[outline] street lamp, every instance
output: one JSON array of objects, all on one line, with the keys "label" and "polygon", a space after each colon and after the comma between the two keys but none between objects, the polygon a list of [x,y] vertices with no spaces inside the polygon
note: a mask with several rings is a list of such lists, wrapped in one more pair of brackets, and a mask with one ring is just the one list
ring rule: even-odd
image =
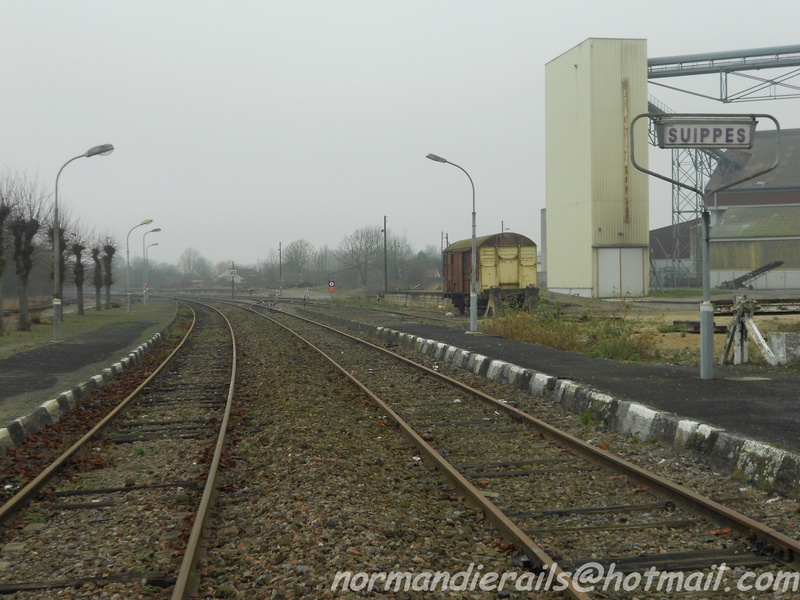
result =
[{"label": "street lamp", "polygon": [[[144,261],[145,269],[144,273],[145,281],[147,281],[147,266],[148,262],[147,255],[149,248],[153,246],[157,246],[158,245],[157,241],[146,246],[144,253]],[[144,294],[145,302],[146,304],[147,292],[147,283],[145,283]]]},{"label": "street lamp", "polygon": [[459,169],[466,174],[472,187],[472,233],[471,256],[470,304],[470,325],[469,332],[478,332],[477,321],[477,285],[476,274],[477,264],[476,231],[475,192],[474,184],[468,172],[458,165],[434,154],[428,154],[425,158],[438,162],[449,164]]},{"label": "street lamp", "polygon": [[162,228],[155,228],[149,231],[148,231],[143,234],[143,256],[144,260],[143,267],[143,304],[146,305],[147,303],[147,267],[146,252],[145,243],[146,237],[149,233],[160,232]]},{"label": "street lamp", "polygon": [[152,223],[154,219],[146,218],[141,221],[141,222],[130,229],[126,238],[126,277],[127,281],[126,285],[127,307],[127,313],[131,314],[132,311],[131,306],[130,274],[130,263],[129,240],[131,232],[138,227]]},{"label": "street lamp", "polygon": [[61,274],[60,265],[61,252],[60,247],[60,228],[58,208],[58,181],[61,173],[66,166],[71,162],[79,158],[110,154],[114,149],[113,145],[109,144],[103,144],[91,148],[81,155],[75,156],[62,165],[57,174],[55,185],[54,216],[53,223],[54,265],[54,286],[53,309],[53,340],[58,342],[61,338],[62,296]]}]

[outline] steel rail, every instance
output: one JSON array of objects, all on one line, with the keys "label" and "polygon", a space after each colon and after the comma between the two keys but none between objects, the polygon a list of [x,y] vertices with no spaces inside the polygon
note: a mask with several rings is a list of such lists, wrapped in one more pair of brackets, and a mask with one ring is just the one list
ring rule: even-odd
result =
[{"label": "steel rail", "polygon": [[[468,499],[471,504],[482,510],[486,518],[499,530],[506,540],[514,544],[523,551],[532,564],[544,568],[549,573],[548,580],[556,581],[570,597],[576,600],[589,600],[589,596],[576,587],[570,576],[558,566],[557,561],[552,558],[512,521],[490,500],[430,445],[398,414],[383,400],[328,354],[295,331],[260,312],[240,305],[233,305],[266,319],[290,333],[321,355],[363,392],[389,417],[399,426],[403,435],[408,439],[430,460],[452,485]],[[328,326],[275,309],[271,309],[282,314],[291,316],[323,327],[359,342],[363,341]],[[365,343],[369,346],[384,350],[374,345]],[[410,361],[411,366],[418,366]]]},{"label": "steel rail", "polygon": [[196,575],[195,569],[205,526],[211,511],[213,499],[216,492],[216,483],[223,452],[227,441],[227,433],[233,402],[236,377],[237,353],[237,345],[233,328],[228,318],[218,309],[202,302],[192,301],[214,310],[223,317],[231,334],[232,363],[229,388],[226,403],[225,410],[200,504],[197,511],[185,552],[171,598],[175,600],[182,600],[188,597]]},{"label": "steel rail", "polygon": [[[420,320],[433,321],[445,323],[452,323],[456,317],[448,318],[440,317],[397,310],[391,310],[387,308],[367,307],[359,307],[363,310],[380,314],[396,315],[413,319]],[[329,308],[329,301],[317,298],[313,299],[309,299],[306,304],[302,299],[292,298],[267,299],[263,302],[270,302],[271,304],[260,303],[259,306],[268,306],[280,304],[310,306],[322,308]],[[252,299],[244,299],[244,302],[252,304]],[[419,310],[426,310],[422,308]]]},{"label": "steel rail", "polygon": [[374,344],[322,323],[271,308],[271,309],[325,328],[393,357],[435,378],[447,382],[461,390],[489,404],[495,409],[536,430],[545,437],[570,448],[583,457],[617,472],[640,484],[646,484],[657,494],[670,500],[683,509],[706,517],[713,521],[733,528],[742,534],[755,549],[772,551],[776,560],[796,570],[800,570],[800,542],[766,525],[661,476],[651,472],[609,452],[605,451],[553,426],[446,375],[399,355],[395,352]]},{"label": "steel rail", "polygon": [[22,488],[0,508],[0,525],[4,522],[32,498],[35,493],[73,456],[89,441],[119,415],[166,367],[183,347],[194,330],[196,322],[196,315],[192,309],[192,324],[182,340],[164,361],[128,396],[89,431],[57,458],[35,478]]}]

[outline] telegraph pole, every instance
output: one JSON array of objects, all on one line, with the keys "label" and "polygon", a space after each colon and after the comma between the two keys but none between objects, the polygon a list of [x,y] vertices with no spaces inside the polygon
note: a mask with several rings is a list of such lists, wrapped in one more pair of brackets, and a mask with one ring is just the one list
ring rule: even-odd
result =
[{"label": "telegraph pole", "polygon": [[387,256],[387,218],[385,215],[383,219],[384,223],[383,231],[384,253],[384,291],[388,293],[388,279]]}]

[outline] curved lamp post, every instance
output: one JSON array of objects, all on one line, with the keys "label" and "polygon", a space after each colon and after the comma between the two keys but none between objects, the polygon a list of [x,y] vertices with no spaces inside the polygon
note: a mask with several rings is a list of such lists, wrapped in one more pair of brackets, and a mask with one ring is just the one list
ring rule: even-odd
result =
[{"label": "curved lamp post", "polygon": [[[153,246],[157,246],[158,244],[157,242],[147,245],[144,251],[144,263],[145,267],[144,274],[145,282],[147,282],[147,270],[148,260],[147,256],[149,248]],[[146,302],[148,288],[147,287],[147,283],[145,283],[144,292],[145,304]]]},{"label": "curved lamp post", "polygon": [[130,229],[126,238],[126,279],[127,313],[131,314],[132,311],[131,306],[130,273],[130,263],[129,240],[131,232],[135,229],[141,226],[147,225],[153,222],[153,219],[148,218],[141,220],[141,222]]},{"label": "curved lamp post", "polygon": [[114,149],[113,144],[102,144],[91,148],[83,154],[74,157],[70,159],[62,165],[57,174],[55,185],[54,215],[53,224],[54,268],[53,325],[53,340],[58,342],[61,338],[62,296],[61,274],[60,267],[61,250],[60,247],[60,228],[58,208],[58,182],[61,173],[66,166],[73,161],[83,157],[89,157],[110,154]]},{"label": "curved lamp post", "polygon": [[477,262],[476,239],[476,222],[475,199],[475,188],[472,179],[465,169],[454,163],[434,154],[428,154],[425,158],[438,162],[449,164],[459,169],[466,174],[472,187],[472,233],[471,256],[470,304],[470,321],[469,332],[478,332],[477,321],[477,287],[476,272]]},{"label": "curved lamp post", "polygon": [[[160,232],[162,228],[155,228],[149,231],[148,231],[143,234],[143,260],[144,258],[143,267],[143,304],[146,305],[147,303],[148,292],[147,283],[147,266],[146,249],[145,244],[146,236],[150,233]],[[156,244],[150,244],[153,245],[158,245]]]}]

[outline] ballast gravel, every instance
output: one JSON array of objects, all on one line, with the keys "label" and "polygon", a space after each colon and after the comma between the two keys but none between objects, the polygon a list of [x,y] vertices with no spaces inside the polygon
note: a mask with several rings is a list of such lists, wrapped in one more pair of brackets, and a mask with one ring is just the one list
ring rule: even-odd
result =
[{"label": "ballast gravel", "polygon": [[[244,350],[238,399],[244,417],[236,432],[237,441],[231,452],[235,465],[225,470],[215,526],[201,570],[201,598],[322,598],[349,597],[414,598],[418,592],[368,590],[360,585],[370,575],[393,571],[411,572],[415,575],[442,572],[469,574],[470,581],[476,574],[514,570],[510,549],[499,538],[497,532],[457,496],[354,388],[310,350],[259,321],[239,329],[239,342]],[[491,593],[476,591],[425,592],[424,598],[523,597],[521,592]]]}]

